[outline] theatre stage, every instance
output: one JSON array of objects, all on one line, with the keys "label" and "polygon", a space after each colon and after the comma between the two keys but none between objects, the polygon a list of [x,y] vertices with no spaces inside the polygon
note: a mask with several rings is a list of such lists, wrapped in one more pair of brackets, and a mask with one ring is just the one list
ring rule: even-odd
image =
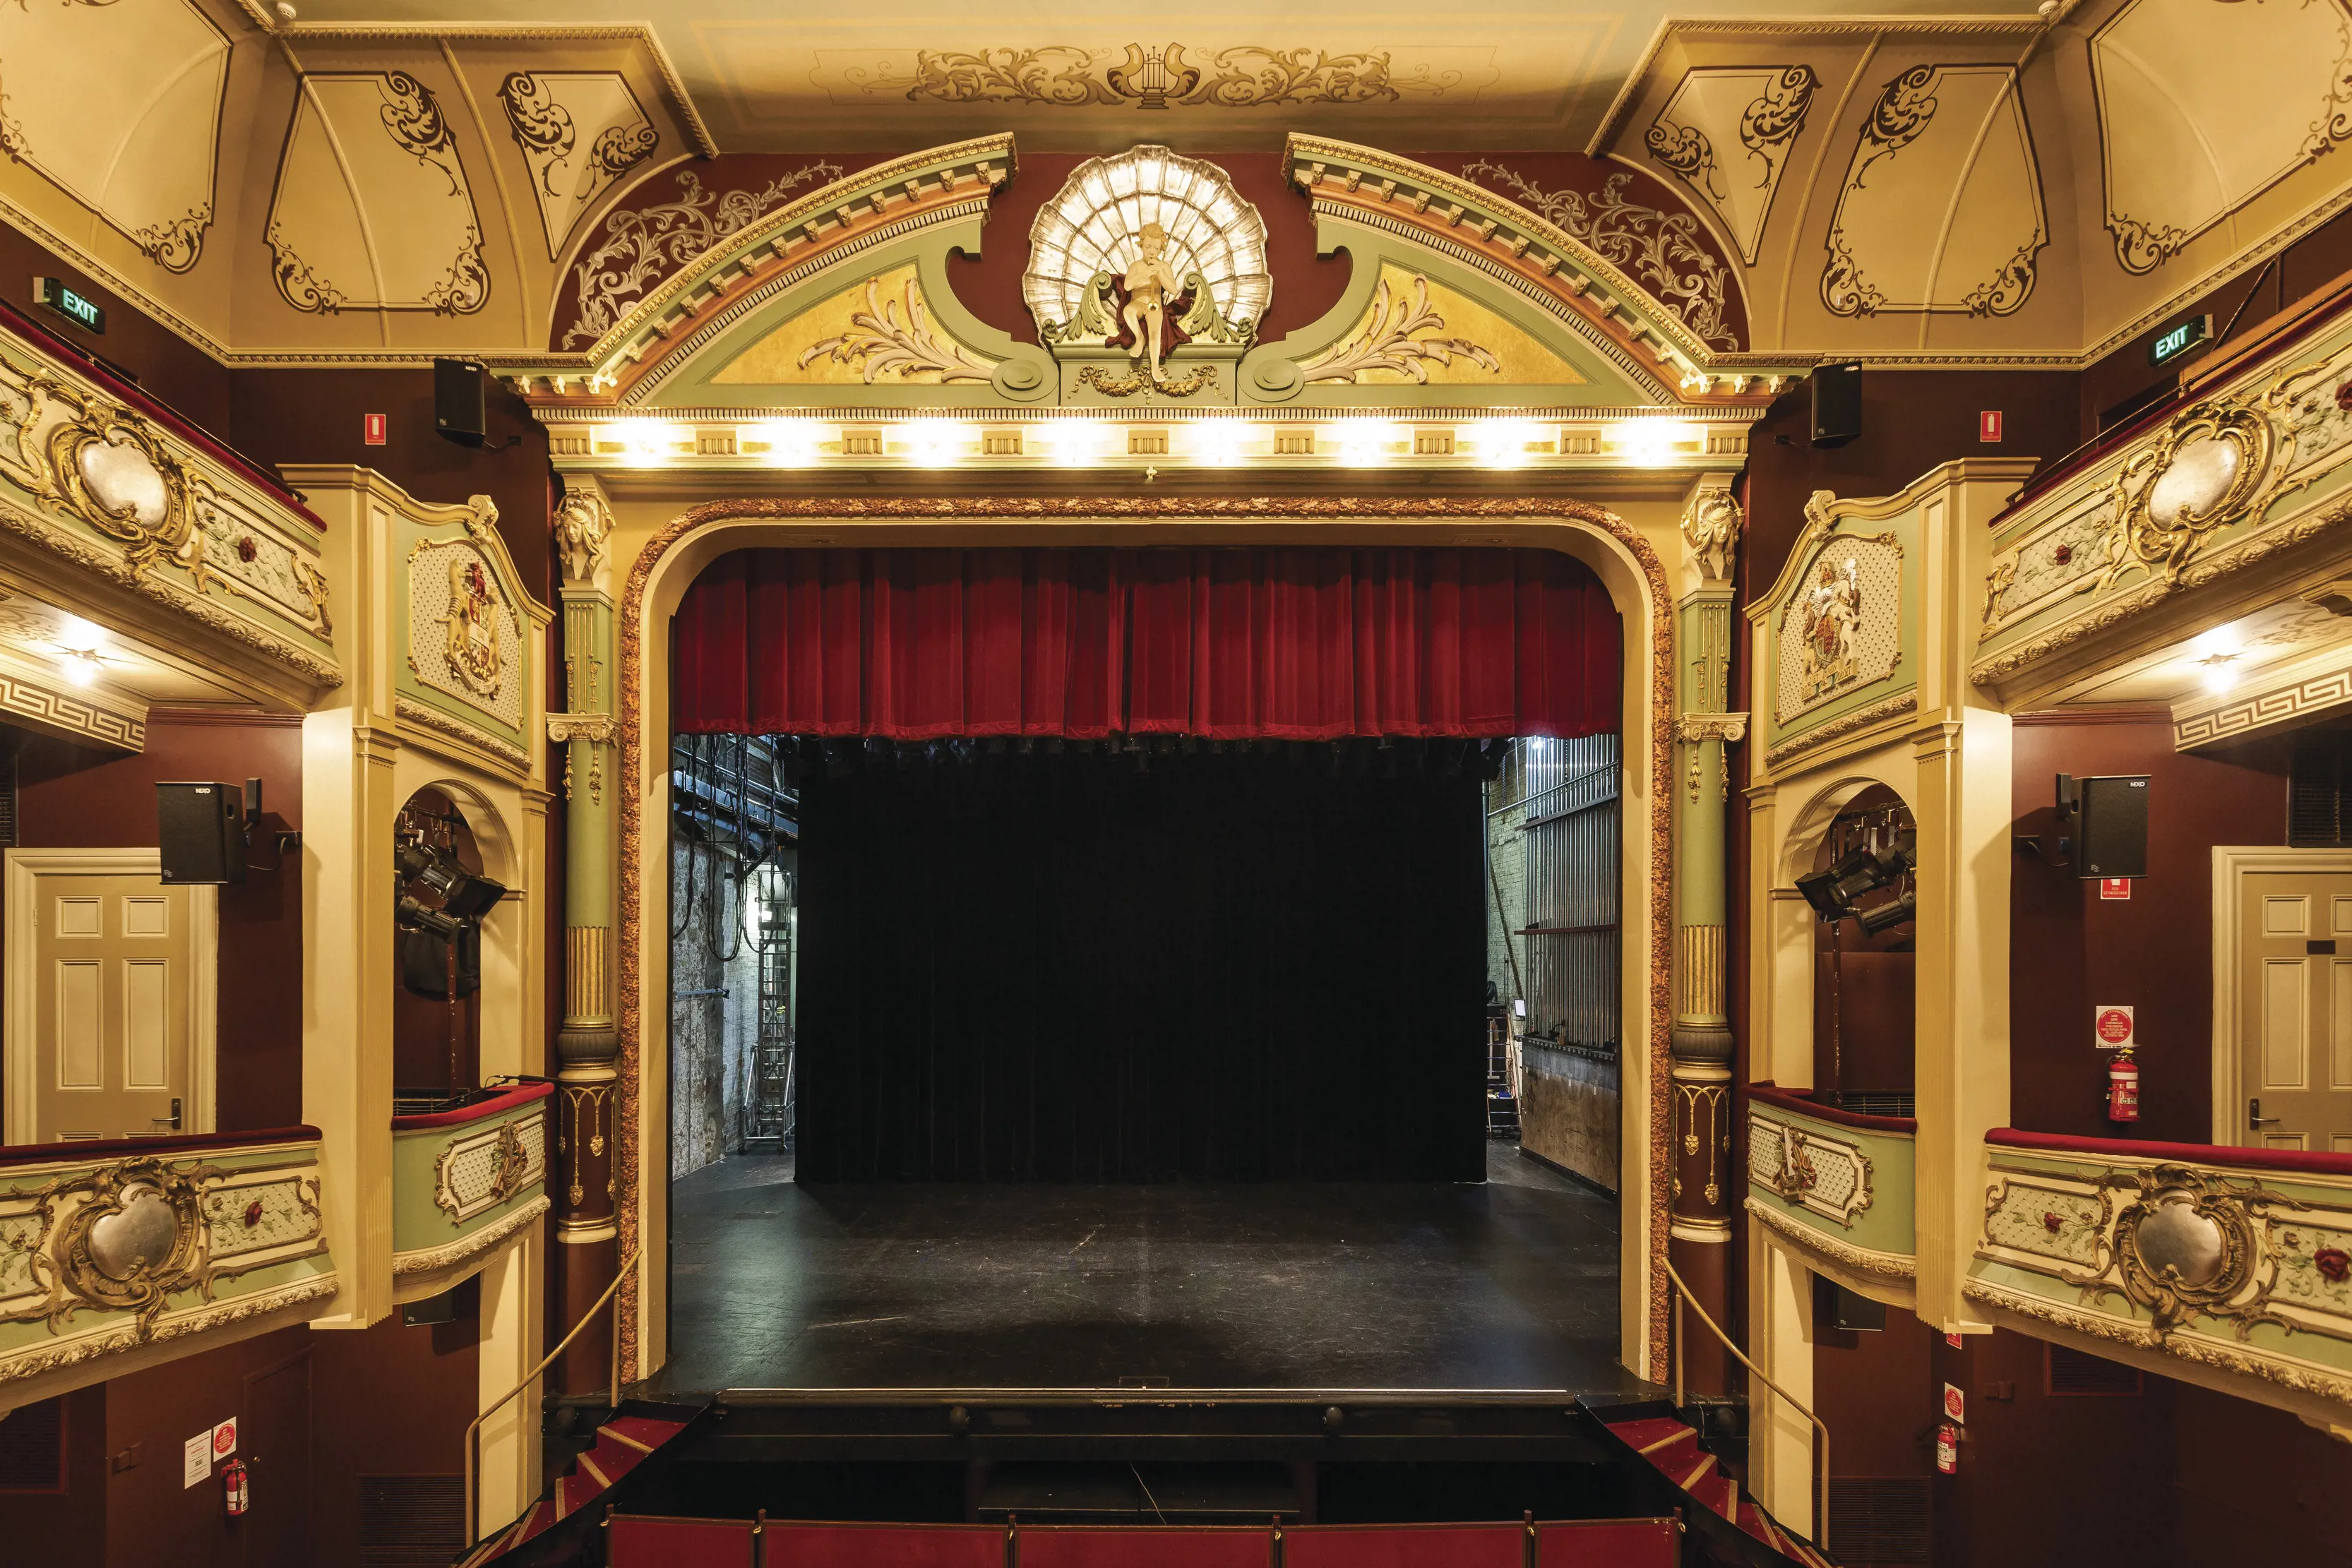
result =
[{"label": "theatre stage", "polygon": [[735,1156],[677,1182],[673,1197],[671,1357],[654,1386],[668,1394],[761,1389],[1201,1389],[1603,1392],[1626,1386],[1617,1350],[1617,1213],[1614,1202],[1519,1155],[1514,1145],[1490,1145],[1486,1184],[796,1186],[786,1160]]}]

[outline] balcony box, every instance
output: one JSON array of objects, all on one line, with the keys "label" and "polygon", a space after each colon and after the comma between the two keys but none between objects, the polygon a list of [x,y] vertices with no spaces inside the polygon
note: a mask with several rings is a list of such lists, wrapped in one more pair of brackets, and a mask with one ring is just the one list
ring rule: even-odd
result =
[{"label": "balcony box", "polygon": [[1916,1275],[1914,1188],[1916,1121],[1912,1118],[1863,1114],[1816,1103],[1808,1092],[1759,1082],[1747,1089],[1749,1184],[1745,1208],[1818,1271],[1874,1298],[1907,1305]]},{"label": "balcony box", "polygon": [[520,1084],[458,1109],[394,1117],[394,1270],[395,1300],[405,1302],[438,1293],[472,1273],[488,1255],[532,1225],[550,1206],[544,1188],[547,1166],[546,1108],[554,1085],[544,1082]]}]

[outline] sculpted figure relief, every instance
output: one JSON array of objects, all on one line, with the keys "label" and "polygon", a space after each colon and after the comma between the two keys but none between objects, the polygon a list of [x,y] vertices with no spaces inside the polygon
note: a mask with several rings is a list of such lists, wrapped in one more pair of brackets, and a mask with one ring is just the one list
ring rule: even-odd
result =
[{"label": "sculpted figure relief", "polygon": [[1182,291],[1183,285],[1164,258],[1167,238],[1165,228],[1157,222],[1147,222],[1138,235],[1139,254],[1121,280],[1129,298],[1120,318],[1134,340],[1131,354],[1148,357],[1149,372],[1155,382],[1159,379],[1163,353],[1168,302]]}]

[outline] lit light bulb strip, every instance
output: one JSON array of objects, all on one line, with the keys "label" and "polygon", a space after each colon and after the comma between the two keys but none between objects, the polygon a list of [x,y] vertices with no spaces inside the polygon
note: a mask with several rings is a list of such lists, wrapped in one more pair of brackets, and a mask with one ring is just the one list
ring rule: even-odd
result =
[{"label": "lit light bulb strip", "polygon": [[1130,466],[1168,470],[1390,467],[1465,470],[1566,468],[1685,470],[1736,465],[1744,458],[1751,416],[1717,419],[1674,417],[1681,412],[1583,418],[1475,414],[1440,419],[1336,413],[1326,418],[1187,415],[1153,419],[1139,411],[1009,413],[990,418],[914,415],[878,410],[870,417],[835,410],[824,414],[722,418],[644,416],[550,422],[551,455],[563,470],[903,469]]}]

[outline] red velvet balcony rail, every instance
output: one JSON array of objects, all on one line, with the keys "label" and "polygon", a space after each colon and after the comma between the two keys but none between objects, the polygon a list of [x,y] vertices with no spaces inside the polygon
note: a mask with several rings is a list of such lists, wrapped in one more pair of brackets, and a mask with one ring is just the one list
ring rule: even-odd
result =
[{"label": "red velvet balcony rail", "polygon": [[1746,1092],[1750,1100],[1821,1120],[1862,1130],[1916,1136],[1916,1118],[1883,1116],[1853,1112],[1819,1103],[1811,1098],[1811,1091],[1782,1089],[1767,1080],[1748,1085]]},{"label": "red velvet balcony rail", "polygon": [[1988,1145],[2040,1152],[2163,1161],[2202,1166],[2227,1166],[2352,1177],[2352,1154],[2072,1136],[2001,1128],[1986,1133]]},{"label": "red velvet balcony rail", "polygon": [[262,1130],[108,1140],[72,1140],[47,1144],[0,1145],[0,1167],[26,1165],[96,1161],[129,1155],[173,1155],[199,1150],[320,1142],[322,1134],[317,1128],[302,1125]]},{"label": "red velvet balcony rail", "polygon": [[552,1092],[553,1082],[543,1081],[520,1083],[500,1093],[476,1103],[441,1112],[394,1116],[390,1122],[394,1132],[415,1131],[462,1124],[500,1115],[528,1103],[548,1097]]}]

